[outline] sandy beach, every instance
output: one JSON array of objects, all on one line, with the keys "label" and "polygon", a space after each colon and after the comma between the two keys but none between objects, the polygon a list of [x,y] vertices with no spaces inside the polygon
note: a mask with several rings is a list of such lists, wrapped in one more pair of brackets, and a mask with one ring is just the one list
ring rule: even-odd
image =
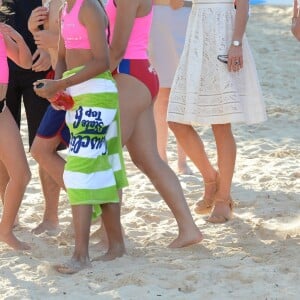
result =
[{"label": "sandy beach", "polygon": [[[206,223],[205,218],[194,213],[193,206],[201,197],[203,190],[203,182],[200,175],[190,162],[195,175],[178,175],[195,221],[205,236],[201,244],[181,249],[168,249],[167,245],[176,237],[177,231],[175,220],[164,202],[146,177],[133,166],[126,151],[125,156],[130,186],[124,190],[124,202],[122,210],[122,221],[126,235],[127,255],[111,262],[93,262],[92,267],[71,276],[58,274],[52,267],[53,263],[64,262],[72,254],[74,242],[72,234],[71,213],[66,194],[62,192],[60,206],[60,229],[54,233],[44,233],[38,236],[32,234],[31,230],[39,224],[43,214],[44,202],[37,173],[37,165],[28,154],[33,177],[27,189],[20,211],[20,223],[15,232],[18,237],[31,245],[32,250],[28,252],[13,251],[1,242],[0,247],[0,299],[120,299],[124,300],[181,299],[195,300],[204,299],[299,299],[300,288],[300,125],[299,87],[300,63],[299,57],[300,43],[295,40],[290,32],[292,7],[268,6],[252,6],[247,30],[247,34],[256,62],[268,112],[268,121],[257,126],[237,125],[233,127],[238,149],[236,168],[233,184],[232,196],[236,204],[233,221],[220,225]],[[215,162],[215,148],[210,128],[198,128],[210,156]],[[104,250],[98,245],[99,239],[93,234],[90,243],[90,258],[103,254]],[[176,167],[176,150],[174,138],[170,137],[168,152],[171,167]],[[26,126],[24,121],[21,128],[26,149]],[[92,233],[99,227],[93,224]]]}]

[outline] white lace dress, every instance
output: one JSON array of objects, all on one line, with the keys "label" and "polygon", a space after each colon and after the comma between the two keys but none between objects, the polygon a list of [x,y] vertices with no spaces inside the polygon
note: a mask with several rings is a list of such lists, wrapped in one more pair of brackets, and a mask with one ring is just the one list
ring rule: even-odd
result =
[{"label": "white lace dress", "polygon": [[205,124],[221,124],[243,122],[249,124],[262,122],[266,120],[266,111],[254,61],[246,37],[243,38],[243,52],[244,68],[238,72],[228,72],[227,65],[217,60],[217,56],[226,54],[231,44],[235,17],[235,10],[233,6],[233,0],[193,0],[193,5],[189,19],[185,44],[172,86],[168,109],[168,121],[194,125]]}]

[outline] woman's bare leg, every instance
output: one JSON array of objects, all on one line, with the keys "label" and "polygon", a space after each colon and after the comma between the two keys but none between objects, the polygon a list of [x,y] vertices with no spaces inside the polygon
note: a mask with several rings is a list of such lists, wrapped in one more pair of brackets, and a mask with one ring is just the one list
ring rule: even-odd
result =
[{"label": "woman's bare leg", "polygon": [[11,247],[18,250],[27,250],[31,248],[27,244],[20,241],[13,233],[14,224],[26,187],[30,180],[31,175],[18,127],[17,126],[8,108],[6,108],[0,115],[0,157],[6,169],[9,176],[9,180],[4,193],[4,204],[1,222],[0,225],[0,241],[7,243]]},{"label": "woman's bare leg", "polygon": [[219,175],[219,183],[218,190],[215,196],[216,202],[210,217],[208,221],[219,223],[223,220],[224,222],[231,218],[232,211],[231,196],[231,187],[235,164],[236,158],[236,145],[234,137],[232,133],[231,126],[230,124],[222,124],[218,125],[212,125],[212,127],[216,142],[218,159]]},{"label": "woman's bare leg", "polygon": [[[153,115],[153,109],[151,104],[140,116],[137,121],[134,132],[126,145],[132,159],[136,166],[146,174],[171,210],[177,222],[179,231],[178,237],[168,246],[175,248],[187,246],[201,241],[203,237],[201,233],[195,224],[186,201],[179,181],[176,175],[171,169],[160,157],[157,150],[156,141],[155,127]],[[143,139],[143,143],[139,142]]]},{"label": "woman's bare leg", "polygon": [[[185,152],[193,162],[202,175],[203,179],[206,183],[215,181],[217,176],[217,172],[211,164],[209,160],[205,151],[203,143],[201,139],[195,129],[190,125],[182,124],[173,122],[169,122],[169,126],[175,135],[177,139],[182,146]],[[205,185],[205,190],[203,198],[208,199],[212,199],[216,191],[216,187],[213,185]]]},{"label": "woman's bare leg", "polygon": [[192,175],[193,173],[193,172],[189,166],[188,167],[187,160],[187,156],[184,150],[181,146],[177,140],[177,153],[178,157],[177,162],[178,173],[181,174],[188,175]]},{"label": "woman's bare leg", "polygon": [[167,163],[168,163],[167,153],[166,153],[168,141],[168,125],[166,121],[166,114],[168,105],[170,89],[168,88],[161,88],[158,95],[154,105],[154,113],[156,129],[157,137],[157,145],[159,154],[162,159]]},{"label": "woman's bare leg", "polygon": [[120,74],[115,77],[119,92],[122,138],[122,142],[127,148],[133,161],[141,171],[147,175],[172,211],[178,224],[179,232],[178,237],[168,246],[173,247],[182,247],[199,242],[204,238],[194,222],[188,206],[184,197],[182,189],[177,177],[167,164],[160,158],[157,148],[157,141],[155,124],[153,110],[153,104],[149,90],[141,82],[129,75]]},{"label": "woman's bare leg", "polygon": [[[154,114],[156,127],[158,152],[162,159],[168,164],[167,152],[168,136],[169,129],[168,124],[166,120],[170,92],[170,88],[160,88],[159,93],[156,100],[154,104]],[[192,171],[187,164],[186,155],[184,151],[177,141],[177,156],[178,154],[177,162],[177,166],[179,174],[192,174]]]}]

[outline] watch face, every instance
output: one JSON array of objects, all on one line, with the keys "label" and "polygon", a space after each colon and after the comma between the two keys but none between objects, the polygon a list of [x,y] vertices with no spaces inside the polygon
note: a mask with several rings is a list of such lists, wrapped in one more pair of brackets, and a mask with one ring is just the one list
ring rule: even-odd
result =
[{"label": "watch face", "polygon": [[235,46],[240,46],[240,42],[238,41],[233,41],[232,45],[233,44]]}]

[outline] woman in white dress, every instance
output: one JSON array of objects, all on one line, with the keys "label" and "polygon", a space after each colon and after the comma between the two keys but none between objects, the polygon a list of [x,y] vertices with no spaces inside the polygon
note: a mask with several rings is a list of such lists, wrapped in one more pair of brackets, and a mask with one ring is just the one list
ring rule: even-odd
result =
[{"label": "woman in white dress", "polygon": [[[232,218],[233,204],[231,197],[231,186],[236,157],[236,144],[231,128],[231,123],[243,122],[249,124],[258,123],[266,120],[266,113],[255,65],[245,34],[249,7],[248,0],[236,0],[236,10],[232,0],[194,0],[189,20],[185,44],[172,86],[168,109],[168,116],[169,126],[186,153],[194,163],[201,173],[205,184],[205,190],[203,199],[196,203],[195,212],[200,213],[212,212],[208,220],[213,223],[222,223]],[[206,154],[202,141],[193,125],[211,125],[216,143],[218,162],[218,171],[213,167]]]}]

